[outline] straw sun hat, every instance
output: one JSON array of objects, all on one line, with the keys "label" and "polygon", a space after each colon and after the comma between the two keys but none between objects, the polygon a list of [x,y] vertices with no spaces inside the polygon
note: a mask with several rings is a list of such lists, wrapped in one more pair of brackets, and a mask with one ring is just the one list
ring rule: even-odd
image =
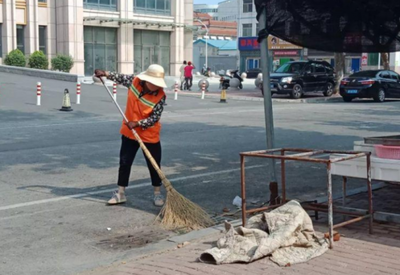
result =
[{"label": "straw sun hat", "polygon": [[151,64],[146,71],[136,76],[142,81],[146,81],[154,85],[162,88],[166,88],[167,86],[164,79],[165,74],[162,66],[155,64]]}]

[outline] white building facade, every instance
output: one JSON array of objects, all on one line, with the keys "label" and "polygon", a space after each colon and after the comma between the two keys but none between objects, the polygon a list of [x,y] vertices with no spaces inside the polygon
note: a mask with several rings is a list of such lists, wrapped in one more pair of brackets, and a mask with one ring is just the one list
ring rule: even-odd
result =
[{"label": "white building facade", "polygon": [[239,0],[224,0],[226,1],[219,2],[218,5],[218,20],[221,21],[233,21],[237,22],[238,16],[239,18],[239,13],[238,6]]},{"label": "white building facade", "polygon": [[0,0],[0,46],[1,60],[10,51],[17,48],[24,52],[27,57],[36,50],[42,50],[50,59],[59,53],[71,55],[74,60],[74,66],[70,72],[81,75],[92,75],[95,68],[125,73],[138,73],[146,69],[149,65],[154,63],[161,64],[169,75],[178,75],[183,60],[191,60],[193,49],[192,39],[193,11],[193,0],[66,0]]}]

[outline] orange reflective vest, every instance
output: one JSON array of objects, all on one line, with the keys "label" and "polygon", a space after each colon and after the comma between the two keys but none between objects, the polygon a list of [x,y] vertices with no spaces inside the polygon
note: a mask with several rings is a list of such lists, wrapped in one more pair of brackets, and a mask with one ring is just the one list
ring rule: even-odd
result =
[{"label": "orange reflective vest", "polygon": [[[143,89],[140,83],[140,79],[134,78],[133,82],[128,92],[127,103],[125,113],[128,121],[139,121],[148,118],[151,114],[155,105],[166,95],[161,87],[159,90],[157,95],[144,94],[141,98],[139,96]],[[140,126],[135,128],[135,130],[143,141],[147,143],[155,143],[159,142],[160,138],[161,122],[156,122],[153,126],[143,130]],[[131,139],[136,139],[133,134],[131,130],[123,122],[120,131],[121,134]]]}]

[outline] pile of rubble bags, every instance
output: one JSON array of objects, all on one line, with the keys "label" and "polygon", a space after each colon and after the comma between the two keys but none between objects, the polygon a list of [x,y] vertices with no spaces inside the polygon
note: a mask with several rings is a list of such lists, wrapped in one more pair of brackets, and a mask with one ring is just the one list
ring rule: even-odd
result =
[{"label": "pile of rubble bags", "polygon": [[299,202],[293,200],[272,211],[257,215],[249,219],[246,227],[241,227],[234,229],[232,225],[226,222],[225,225],[226,231],[225,236],[218,240],[216,247],[206,250],[200,257],[200,261],[205,263],[222,264],[242,262],[243,263],[248,263],[270,255],[270,260],[281,266],[289,266],[298,263],[306,262],[312,258],[320,256],[328,250],[329,245],[326,239],[320,239],[316,236],[311,219],[307,213],[301,206]]}]

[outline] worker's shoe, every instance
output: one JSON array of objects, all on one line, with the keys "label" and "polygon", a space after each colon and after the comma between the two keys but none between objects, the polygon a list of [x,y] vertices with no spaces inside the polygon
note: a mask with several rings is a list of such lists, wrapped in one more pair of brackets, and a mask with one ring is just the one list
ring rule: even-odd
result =
[{"label": "worker's shoe", "polygon": [[109,205],[115,205],[125,203],[127,201],[124,193],[120,193],[117,191],[116,190],[113,194],[112,198],[106,203]]},{"label": "worker's shoe", "polygon": [[155,194],[154,197],[153,202],[155,206],[162,207],[164,204],[164,197],[159,193],[160,194]]}]

